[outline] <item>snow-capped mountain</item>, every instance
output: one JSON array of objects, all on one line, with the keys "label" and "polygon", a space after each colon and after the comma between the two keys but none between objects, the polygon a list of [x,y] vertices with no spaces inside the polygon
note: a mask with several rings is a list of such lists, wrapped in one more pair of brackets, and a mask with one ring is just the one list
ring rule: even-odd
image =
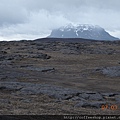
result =
[{"label": "snow-capped mountain", "polygon": [[97,25],[81,24],[76,25],[68,24],[68,25],[61,27],[57,29],[52,30],[52,31],[49,37],[58,38],[82,38],[87,39],[102,40],[118,40],[118,38],[112,36],[102,28],[101,27]]}]

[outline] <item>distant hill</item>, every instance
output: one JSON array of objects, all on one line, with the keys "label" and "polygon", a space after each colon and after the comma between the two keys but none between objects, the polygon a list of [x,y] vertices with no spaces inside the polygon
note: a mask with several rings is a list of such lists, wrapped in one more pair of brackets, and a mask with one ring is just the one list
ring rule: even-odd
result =
[{"label": "distant hill", "polygon": [[51,35],[47,37],[52,38],[82,38],[86,39],[101,40],[119,40],[119,38],[117,38],[111,35],[102,28],[101,27],[96,25],[82,24],[76,25],[68,24],[68,25],[61,27],[57,29],[52,30],[51,34],[49,34]]}]

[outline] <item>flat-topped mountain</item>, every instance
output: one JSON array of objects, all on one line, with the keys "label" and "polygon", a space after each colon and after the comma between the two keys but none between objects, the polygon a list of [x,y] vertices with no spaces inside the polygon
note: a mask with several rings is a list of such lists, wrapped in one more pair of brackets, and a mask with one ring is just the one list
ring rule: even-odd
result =
[{"label": "flat-topped mountain", "polygon": [[104,29],[97,25],[81,24],[76,25],[68,24],[68,25],[61,27],[57,29],[52,30],[52,31],[49,37],[56,38],[82,38],[86,39],[101,40],[117,40],[119,39],[111,35]]}]

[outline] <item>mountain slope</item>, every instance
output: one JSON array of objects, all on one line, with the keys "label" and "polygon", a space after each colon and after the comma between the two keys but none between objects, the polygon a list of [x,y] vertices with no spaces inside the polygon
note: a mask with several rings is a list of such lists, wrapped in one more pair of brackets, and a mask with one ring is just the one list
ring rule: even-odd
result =
[{"label": "mountain slope", "polygon": [[68,26],[64,26],[57,29],[52,30],[52,31],[49,37],[60,38],[82,38],[87,39],[102,40],[118,40],[118,38],[112,36],[102,28],[96,25],[94,26],[95,25],[83,24],[75,25],[75,26],[71,24],[66,25]]}]

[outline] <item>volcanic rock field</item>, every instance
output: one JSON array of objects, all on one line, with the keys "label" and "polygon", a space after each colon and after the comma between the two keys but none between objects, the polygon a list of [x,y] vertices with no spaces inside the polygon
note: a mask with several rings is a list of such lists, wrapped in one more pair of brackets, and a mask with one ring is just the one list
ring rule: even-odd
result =
[{"label": "volcanic rock field", "polygon": [[25,40],[19,41],[9,41],[11,42],[1,41],[0,44],[0,114],[11,115],[75,115],[105,115],[103,114],[112,115],[110,114],[116,115],[120,113],[120,41],[98,41],[75,39],[59,39],[45,38],[47,39],[42,39],[30,41]]}]

